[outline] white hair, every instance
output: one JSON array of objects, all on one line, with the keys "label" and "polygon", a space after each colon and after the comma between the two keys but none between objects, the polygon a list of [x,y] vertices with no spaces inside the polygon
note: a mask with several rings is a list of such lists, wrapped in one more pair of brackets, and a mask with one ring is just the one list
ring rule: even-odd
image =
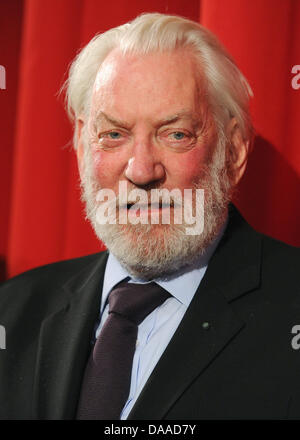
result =
[{"label": "white hair", "polygon": [[113,49],[118,48],[122,53],[143,54],[170,51],[180,48],[190,48],[196,59],[206,81],[206,90],[208,101],[219,135],[223,137],[226,124],[231,118],[235,116],[244,140],[252,140],[252,126],[249,114],[249,97],[253,95],[249,84],[230,56],[215,36],[208,29],[197,23],[182,17],[157,13],[147,13],[139,16],[130,22],[97,35],[81,50],[71,65],[68,79],[65,84],[66,90],[67,110],[71,120],[88,115],[93,87],[97,73],[101,64]]}]

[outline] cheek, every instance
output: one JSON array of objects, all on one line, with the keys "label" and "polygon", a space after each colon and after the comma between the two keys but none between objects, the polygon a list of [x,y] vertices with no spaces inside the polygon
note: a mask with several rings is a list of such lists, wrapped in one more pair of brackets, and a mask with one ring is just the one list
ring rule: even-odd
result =
[{"label": "cheek", "polygon": [[122,161],[117,152],[107,152],[98,150],[92,152],[94,170],[97,178],[102,188],[108,188],[113,189],[117,187],[118,183],[121,178],[122,174]]},{"label": "cheek", "polygon": [[[185,188],[190,188],[193,183],[197,180],[202,171],[203,167],[207,160],[207,155],[204,149],[195,149],[183,155],[176,155],[172,160],[172,165],[173,173],[170,170],[170,174],[173,174],[174,180],[173,184]],[[171,164],[171,160],[169,163]]]}]

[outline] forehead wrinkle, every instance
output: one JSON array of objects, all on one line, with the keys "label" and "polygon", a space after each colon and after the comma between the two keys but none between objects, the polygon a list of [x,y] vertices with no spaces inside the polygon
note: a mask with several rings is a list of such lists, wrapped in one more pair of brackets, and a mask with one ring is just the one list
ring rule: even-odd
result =
[{"label": "forehead wrinkle", "polygon": [[[159,126],[169,125],[177,122],[181,120],[191,120],[194,125],[200,124],[201,120],[200,115],[195,116],[192,111],[186,110],[182,110],[175,114],[169,115],[159,120],[154,125]],[[96,113],[95,124],[100,123],[103,121],[107,122],[115,126],[119,126],[130,129],[131,125],[128,123],[112,116],[108,114],[101,110]]]},{"label": "forehead wrinkle", "polygon": [[99,111],[98,111],[96,115],[95,122],[98,123],[104,120],[105,121],[115,126],[121,126],[125,128],[130,128],[130,124],[129,124],[126,122],[116,118],[108,114],[101,110]]},{"label": "forehead wrinkle", "polygon": [[[203,120],[205,103],[206,103],[204,86],[201,75],[193,57],[189,57],[192,70],[188,85],[183,84],[181,78],[171,75],[174,79],[170,93],[164,99],[162,108],[160,102],[160,93],[153,97],[153,84],[150,84],[151,92],[151,102],[158,105],[152,105],[152,113],[148,114],[143,99],[139,99],[138,91],[134,80],[135,103],[128,107],[126,113],[126,106],[122,106],[122,102],[126,100],[123,95],[124,86],[122,78],[124,56],[121,60],[117,59],[109,60],[110,64],[114,62],[118,69],[118,74],[114,70],[112,81],[106,85],[102,84],[99,103],[98,98],[94,100],[95,111],[94,114],[95,117],[94,122],[99,124],[103,121],[107,123],[122,127],[130,128],[135,124],[136,118],[139,114],[148,124],[150,122],[156,125],[163,125],[170,124],[179,120],[190,120],[194,126],[198,124]],[[141,98],[148,99],[148,96],[144,96],[148,89],[142,89],[140,93],[144,93]],[[138,60],[129,58],[134,65],[138,61],[140,66],[140,57]],[[184,100],[181,99],[182,85],[187,93],[183,93]],[[109,103],[109,108],[102,107],[103,101],[105,104]],[[145,65],[147,66],[149,56],[145,56]],[[187,98],[190,102],[186,109],[185,102]],[[163,116],[168,113],[168,107],[172,114],[165,117]],[[126,77],[128,80],[128,67],[126,64]],[[102,109],[110,112],[110,114],[102,112]],[[121,112],[114,113],[118,108]],[[155,80],[156,74],[151,76]],[[135,105],[139,106],[139,112]],[[160,63],[156,63],[155,66],[160,65]],[[133,85],[129,81],[129,86]],[[131,73],[135,75],[136,71]],[[114,114],[118,115],[115,118]],[[121,100],[119,94],[121,93]],[[121,102],[121,108],[119,104]]]}]

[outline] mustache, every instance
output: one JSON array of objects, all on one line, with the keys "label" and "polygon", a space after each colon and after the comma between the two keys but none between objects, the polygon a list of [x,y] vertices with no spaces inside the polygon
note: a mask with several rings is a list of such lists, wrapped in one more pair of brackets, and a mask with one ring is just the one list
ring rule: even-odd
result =
[{"label": "mustache", "polygon": [[119,209],[129,209],[134,207],[134,209],[143,208],[150,206],[154,208],[172,207],[174,208],[183,207],[183,196],[180,194],[175,194],[165,188],[158,189],[144,190],[133,188],[121,194],[114,195],[110,194],[110,196],[107,195],[108,200],[103,200],[103,195],[101,194],[102,188],[97,192],[96,199],[97,202],[102,204],[103,203],[107,204],[107,206],[112,205]]}]

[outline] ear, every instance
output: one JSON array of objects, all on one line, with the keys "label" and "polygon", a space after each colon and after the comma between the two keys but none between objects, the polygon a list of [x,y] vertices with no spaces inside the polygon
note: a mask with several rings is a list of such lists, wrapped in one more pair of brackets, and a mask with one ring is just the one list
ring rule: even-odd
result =
[{"label": "ear", "polygon": [[84,122],[83,118],[79,117],[78,119],[77,117],[75,124],[75,128],[74,141],[76,149],[77,160],[80,177],[81,178],[82,178],[84,163],[83,157],[84,153],[84,143],[82,138],[83,134],[83,130]]},{"label": "ear", "polygon": [[227,147],[226,156],[226,160],[229,174],[232,179],[232,181],[235,185],[239,182],[242,177],[244,173],[246,168],[248,155],[249,151],[250,141],[244,139],[238,123],[236,118],[232,118],[227,125],[226,130],[227,137],[229,144]]}]

